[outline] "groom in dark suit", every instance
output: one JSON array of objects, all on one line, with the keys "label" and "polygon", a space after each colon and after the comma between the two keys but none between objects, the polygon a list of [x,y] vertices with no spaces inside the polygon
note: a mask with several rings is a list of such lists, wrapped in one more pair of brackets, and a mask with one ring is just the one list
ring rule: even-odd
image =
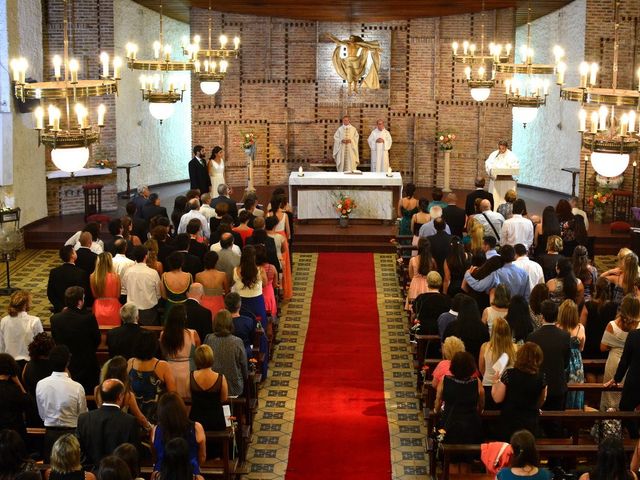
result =
[{"label": "groom in dark suit", "polygon": [[190,189],[199,189],[201,194],[209,193],[211,183],[205,158],[205,152],[204,147],[200,145],[196,145],[193,149],[194,156],[188,166],[189,170],[190,184]]}]

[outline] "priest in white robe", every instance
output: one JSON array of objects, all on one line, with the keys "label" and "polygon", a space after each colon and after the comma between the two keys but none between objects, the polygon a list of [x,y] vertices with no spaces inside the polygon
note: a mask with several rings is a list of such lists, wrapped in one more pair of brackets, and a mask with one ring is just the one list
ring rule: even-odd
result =
[{"label": "priest in white robe", "polygon": [[516,170],[512,173],[517,176],[519,172],[519,161],[515,154],[508,148],[508,142],[501,139],[498,143],[498,150],[493,151],[489,156],[485,162],[485,168],[488,175],[490,177],[489,190],[494,196],[494,206],[497,210],[498,206],[505,202],[504,196],[508,190],[516,190],[516,182],[511,175],[496,175],[493,169],[507,169]]},{"label": "priest in white robe", "polygon": [[342,120],[342,125],[336,131],[334,135],[334,139],[333,156],[336,163],[337,172],[348,172],[355,171],[359,163],[358,145],[359,139],[359,135],[356,129],[350,123],[349,117],[345,116]]},{"label": "priest in white robe", "polygon": [[389,151],[392,145],[392,138],[389,132],[385,128],[383,119],[377,119],[377,126],[371,133],[368,139],[368,143],[371,150],[371,172],[387,172],[389,168]]}]

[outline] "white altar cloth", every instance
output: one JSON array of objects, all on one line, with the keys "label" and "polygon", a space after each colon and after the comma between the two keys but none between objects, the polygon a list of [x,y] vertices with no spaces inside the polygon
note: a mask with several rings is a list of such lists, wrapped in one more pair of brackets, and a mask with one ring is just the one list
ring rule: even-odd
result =
[{"label": "white altar cloth", "polygon": [[362,219],[395,220],[397,198],[401,197],[402,183],[402,177],[399,172],[394,172],[389,178],[385,173],[367,172],[360,174],[348,174],[340,172],[304,172],[304,176],[299,176],[298,171],[290,173],[289,182],[289,195],[293,204],[297,207],[297,218],[302,220],[309,219],[328,219],[340,217],[333,205],[341,194],[348,195],[356,202],[357,208],[352,211],[351,218]]}]

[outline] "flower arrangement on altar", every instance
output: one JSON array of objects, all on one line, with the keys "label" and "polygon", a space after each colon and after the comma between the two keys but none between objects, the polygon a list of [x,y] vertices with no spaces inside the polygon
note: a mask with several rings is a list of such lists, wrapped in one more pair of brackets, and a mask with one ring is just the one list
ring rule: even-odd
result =
[{"label": "flower arrangement on altar", "polygon": [[242,136],[242,148],[246,150],[252,150],[255,146],[255,135],[252,131],[248,133],[243,133]]},{"label": "flower arrangement on altar", "polygon": [[103,160],[97,160],[96,162],[96,166],[101,169],[107,168],[109,165],[109,161],[105,159],[101,159]]},{"label": "flower arrangement on altar", "polygon": [[453,143],[456,138],[456,134],[452,133],[443,132],[436,135],[436,140],[438,143],[440,151],[448,151],[453,149],[454,145]]},{"label": "flower arrangement on altar", "polygon": [[351,213],[353,209],[357,208],[357,205],[353,199],[348,195],[340,193],[338,198],[334,204],[334,206],[342,218],[348,218]]},{"label": "flower arrangement on altar", "polygon": [[610,190],[604,190],[598,191],[589,199],[589,206],[597,210],[604,210],[609,202],[612,200],[613,196]]}]

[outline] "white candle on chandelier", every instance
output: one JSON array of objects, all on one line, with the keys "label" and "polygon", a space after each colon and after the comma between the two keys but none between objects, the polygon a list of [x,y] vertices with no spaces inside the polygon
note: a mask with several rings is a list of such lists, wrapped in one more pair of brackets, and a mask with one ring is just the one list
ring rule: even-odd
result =
[{"label": "white candle on chandelier", "polygon": [[219,40],[220,44],[222,49],[225,49],[228,42],[228,40],[227,36],[223,34],[224,35],[220,35]]},{"label": "white candle on chandelier", "polygon": [[581,62],[579,67],[580,77],[580,87],[582,88],[586,88],[587,86],[587,79],[589,72],[589,64],[586,62]]},{"label": "white candle on chandelier", "polygon": [[528,51],[526,46],[524,45],[523,44],[520,48],[520,54],[521,62],[526,63],[527,61],[527,55]]},{"label": "white candle on chandelier", "polygon": [[472,57],[473,55],[474,57],[476,49],[476,45],[474,44],[470,44],[469,47],[469,51]]},{"label": "white candle on chandelier", "polygon": [[217,64],[215,60],[212,60],[210,66],[210,71],[211,73],[215,73],[217,66]]},{"label": "white candle on chandelier", "polygon": [[628,129],[630,133],[634,133],[636,129],[635,126],[636,119],[636,115],[635,111],[631,110],[630,110],[628,114],[629,120],[629,129]]},{"label": "white candle on chandelier", "polygon": [[549,91],[549,84],[550,86],[549,80],[545,79],[543,83],[543,92],[545,96],[548,95]]},{"label": "white candle on chandelier", "polygon": [[80,128],[84,128],[85,122],[85,117],[87,116],[87,112],[85,107],[81,104],[77,103],[74,108],[74,110],[76,114],[79,127]]},{"label": "white candle on chandelier", "polygon": [[208,73],[209,71],[209,60],[205,59],[204,62],[203,67],[205,72]]},{"label": "white candle on chandelier", "polygon": [[59,55],[55,55],[52,60],[53,65],[54,69],[54,76],[57,81],[61,78],[61,73],[62,59]]},{"label": "white candle on chandelier", "polygon": [[560,61],[564,56],[565,52],[564,52],[563,48],[558,45],[555,45],[553,49],[553,53],[555,58],[555,62],[556,64],[560,62]]},{"label": "white candle on chandelier", "polygon": [[100,104],[98,107],[98,126],[102,127],[103,125],[104,127],[104,122],[106,110],[106,108],[104,104]]},{"label": "white candle on chandelier", "polygon": [[113,74],[114,79],[119,79],[121,76],[122,60],[121,58],[116,56],[113,60],[114,76]]},{"label": "white candle on chandelier", "polygon": [[608,110],[605,106],[601,106],[599,110],[599,130],[601,131],[605,131],[606,129],[606,121],[608,113]]},{"label": "white candle on chandelier", "polygon": [[36,127],[34,127],[38,130],[42,130],[44,127],[44,109],[41,107],[37,107],[34,113],[34,114],[36,121]]},{"label": "white candle on chandelier", "polygon": [[28,64],[25,58],[21,57],[19,58],[15,58],[11,60],[10,65],[13,75],[13,81],[20,84],[24,84],[26,79],[26,72]]},{"label": "white candle on chandelier", "polygon": [[164,48],[164,54],[166,62],[171,60],[171,55],[172,49],[170,45],[165,45]]},{"label": "white candle on chandelier", "polygon": [[463,43],[463,54],[466,55],[468,54],[469,46],[469,42],[465,40]]},{"label": "white candle on chandelier", "polygon": [[200,73],[201,68],[201,64],[199,60],[196,60],[194,63],[194,70],[196,73]]},{"label": "white candle on chandelier", "polygon": [[454,41],[452,44],[452,47],[453,55],[457,55],[458,50],[459,46],[458,42]]},{"label": "white candle on chandelier", "polygon": [[237,50],[239,49],[240,43],[240,38],[236,36],[233,40],[234,45],[234,49]]},{"label": "white candle on chandelier", "polygon": [[175,89],[173,81],[170,81],[168,85],[168,90],[169,92],[173,92]]},{"label": "white candle on chandelier", "polygon": [[586,110],[582,109],[579,112],[579,127],[578,131],[583,133],[586,129],[586,124],[587,114]]},{"label": "white candle on chandelier", "polygon": [[201,39],[202,38],[198,35],[195,35],[193,38],[193,40],[194,44],[198,47],[199,50],[199,46]]},{"label": "white candle on chandelier", "polygon": [[626,136],[628,131],[628,125],[629,121],[628,116],[626,113],[622,115],[620,125],[620,135],[622,136]]},{"label": "white candle on chandelier", "polygon": [[590,133],[592,134],[596,134],[598,129],[598,122],[599,116],[597,111],[593,111],[591,114],[591,118]]},{"label": "white candle on chandelier", "polygon": [[567,66],[564,62],[560,61],[557,65],[556,70],[557,74],[557,78],[556,83],[559,85],[563,85],[564,83],[565,74]]},{"label": "white candle on chandelier", "polygon": [[594,86],[596,83],[597,75],[599,68],[598,64],[594,62],[594,63],[591,64],[590,69],[590,77],[589,82],[590,86]]},{"label": "white candle on chandelier", "polygon": [[155,41],[153,44],[154,56],[155,59],[160,59],[161,45],[159,41]]},{"label": "white candle on chandelier", "polygon": [[106,52],[102,52],[100,55],[100,61],[102,65],[102,77],[107,78],[109,75],[109,56]]},{"label": "white candle on chandelier", "polygon": [[510,56],[511,50],[512,50],[512,46],[509,42],[505,47],[506,51],[506,55],[507,57]]},{"label": "white candle on chandelier", "polygon": [[71,79],[71,83],[77,83],[78,81],[78,76],[79,64],[77,60],[72,58],[69,62],[69,67]]},{"label": "white candle on chandelier", "polygon": [[485,70],[484,66],[480,66],[478,69],[478,77],[480,80],[484,80],[485,76],[485,74],[486,70]]},{"label": "white candle on chandelier", "polygon": [[228,66],[228,62],[225,60],[221,60],[219,65],[221,74],[222,73],[226,73]]},{"label": "white candle on chandelier", "polygon": [[528,48],[527,51],[527,62],[529,63],[533,63],[533,59],[534,51],[532,48]]},{"label": "white candle on chandelier", "polygon": [[140,75],[139,80],[141,85],[141,89],[144,90],[146,87],[146,76],[144,75]]},{"label": "white candle on chandelier", "polygon": [[471,76],[471,68],[470,66],[466,66],[464,70],[465,78],[468,80],[470,80]]},{"label": "white candle on chandelier", "polygon": [[511,84],[511,80],[507,79],[505,82],[505,93],[507,96],[510,92]]},{"label": "white candle on chandelier", "polygon": [[55,107],[53,107],[53,113],[52,130],[57,131],[61,130],[60,129],[60,119],[61,113],[59,109]]},{"label": "white candle on chandelier", "polygon": [[49,105],[47,109],[48,117],[48,125],[49,127],[53,127],[55,114],[55,108],[57,108],[53,105]]}]

